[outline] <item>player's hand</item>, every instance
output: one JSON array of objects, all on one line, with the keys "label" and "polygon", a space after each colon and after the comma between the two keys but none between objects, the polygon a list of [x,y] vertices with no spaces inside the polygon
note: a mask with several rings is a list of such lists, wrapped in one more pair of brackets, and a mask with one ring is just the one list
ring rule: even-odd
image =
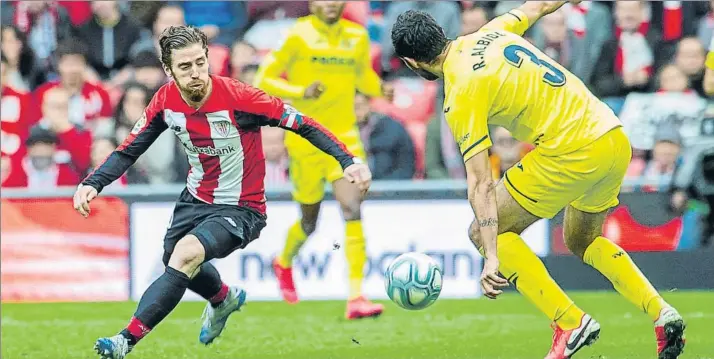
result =
[{"label": "player's hand", "polygon": [[73,200],[74,209],[78,212],[84,217],[87,218],[91,210],[89,204],[93,199],[97,197],[98,191],[94,188],[90,186],[80,185],[74,195]]},{"label": "player's hand", "polygon": [[394,86],[392,83],[388,82],[382,82],[382,93],[384,98],[390,103],[394,101],[395,91]]},{"label": "player's hand", "polygon": [[316,99],[320,97],[321,95],[325,90],[325,86],[319,81],[315,81],[315,82],[308,86],[306,89],[303,97],[306,99]]},{"label": "player's hand", "polygon": [[494,299],[499,295],[503,293],[500,289],[508,286],[508,281],[499,276],[499,260],[496,258],[487,258],[480,278],[482,291],[487,298]]},{"label": "player's hand", "polygon": [[369,188],[371,184],[372,176],[371,172],[369,168],[366,164],[359,163],[355,163],[347,167],[344,171],[344,178],[350,182],[356,184],[362,193],[366,193]]}]

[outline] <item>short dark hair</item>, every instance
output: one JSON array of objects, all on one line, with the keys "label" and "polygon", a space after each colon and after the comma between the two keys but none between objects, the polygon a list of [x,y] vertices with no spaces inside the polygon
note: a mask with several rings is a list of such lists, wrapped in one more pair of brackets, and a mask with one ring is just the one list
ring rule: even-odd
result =
[{"label": "short dark hair", "polygon": [[171,67],[171,54],[172,50],[186,47],[195,44],[201,44],[208,55],[208,43],[207,36],[199,29],[193,26],[170,26],[162,32],[159,38],[159,43],[161,51],[161,61],[163,65],[170,69]]},{"label": "short dark hair", "polygon": [[392,42],[398,57],[408,57],[420,62],[433,63],[446,47],[450,41],[446,37],[443,29],[438,25],[433,17],[423,11],[409,10],[399,15],[392,29],[391,34]]},{"label": "short dark hair", "polygon": [[88,53],[88,49],[86,45],[78,39],[74,38],[69,38],[59,43],[56,49],[56,58],[60,59],[65,56],[72,55],[79,55],[86,58]]},{"label": "short dark hair", "polygon": [[5,53],[0,52],[0,62],[5,63],[3,64],[8,64],[8,61],[4,54]]},{"label": "short dark hair", "polygon": [[46,129],[39,125],[35,125],[37,126],[32,127],[28,136],[25,142],[25,146],[29,147],[35,144],[41,143],[46,144],[57,144],[58,140],[57,136],[51,130]]}]

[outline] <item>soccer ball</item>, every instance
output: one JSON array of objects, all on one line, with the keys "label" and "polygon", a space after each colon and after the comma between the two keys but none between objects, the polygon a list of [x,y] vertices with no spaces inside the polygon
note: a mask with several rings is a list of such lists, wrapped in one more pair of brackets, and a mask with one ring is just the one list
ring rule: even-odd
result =
[{"label": "soccer ball", "polygon": [[395,303],[401,307],[408,310],[420,310],[428,307],[436,301],[440,294],[442,286],[442,273],[437,263],[429,256],[421,253],[412,252],[401,255],[394,259],[388,267],[385,274],[385,288],[390,299]]}]

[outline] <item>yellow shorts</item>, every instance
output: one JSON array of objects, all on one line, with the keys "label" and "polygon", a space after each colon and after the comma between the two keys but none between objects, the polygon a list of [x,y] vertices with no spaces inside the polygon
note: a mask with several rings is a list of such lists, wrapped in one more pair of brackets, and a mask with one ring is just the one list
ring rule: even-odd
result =
[{"label": "yellow shorts", "polygon": [[541,218],[552,218],[569,204],[581,211],[589,213],[599,213],[615,206],[619,203],[618,194],[632,155],[630,142],[622,128],[618,127],[610,131],[592,143],[574,152],[559,156],[551,157],[544,156],[536,150],[529,152],[518,164],[507,171],[503,180],[508,191],[521,206],[529,212]]},{"label": "yellow shorts", "polygon": [[[322,152],[306,156],[291,156],[289,169],[291,180],[293,184],[293,199],[300,204],[314,204],[320,202],[324,198],[325,186],[326,183],[331,183],[343,177],[343,170],[340,164],[332,157]],[[360,142],[346,145],[351,153],[362,159],[366,159],[364,148]]]}]

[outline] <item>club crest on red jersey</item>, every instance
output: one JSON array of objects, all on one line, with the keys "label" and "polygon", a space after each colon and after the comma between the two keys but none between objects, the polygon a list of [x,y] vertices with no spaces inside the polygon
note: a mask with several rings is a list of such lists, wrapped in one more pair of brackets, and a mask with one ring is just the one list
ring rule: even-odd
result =
[{"label": "club crest on red jersey", "polygon": [[230,131],[231,123],[227,121],[219,121],[215,122],[212,122],[211,124],[218,135],[222,137],[226,137],[229,135]]}]

